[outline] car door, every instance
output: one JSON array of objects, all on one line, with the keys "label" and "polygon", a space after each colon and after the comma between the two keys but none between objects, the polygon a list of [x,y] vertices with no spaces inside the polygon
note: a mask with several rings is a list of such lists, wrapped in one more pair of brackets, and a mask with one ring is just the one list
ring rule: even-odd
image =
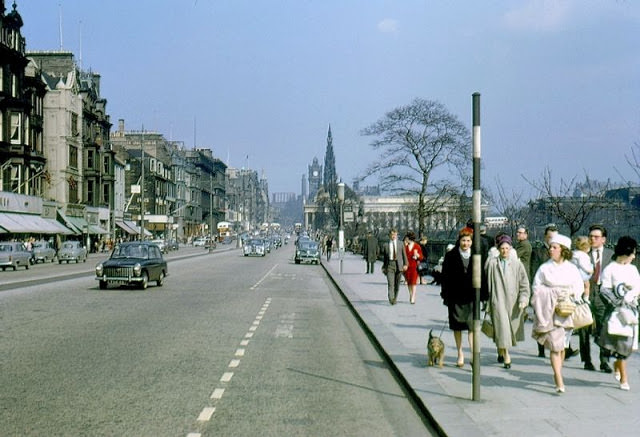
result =
[{"label": "car door", "polygon": [[161,265],[162,257],[161,252],[157,246],[154,245],[149,247],[149,280],[157,280],[159,277],[161,269]]}]

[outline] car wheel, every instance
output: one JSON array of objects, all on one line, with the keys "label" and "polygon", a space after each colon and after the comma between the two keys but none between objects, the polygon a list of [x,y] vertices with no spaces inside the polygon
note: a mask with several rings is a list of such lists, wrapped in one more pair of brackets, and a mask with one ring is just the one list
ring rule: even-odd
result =
[{"label": "car wheel", "polygon": [[100,282],[99,280],[99,288],[102,290],[107,289],[107,285],[108,285],[107,281],[105,281],[101,280]]},{"label": "car wheel", "polygon": [[142,272],[142,280],[140,284],[141,289],[147,289],[148,285],[148,276],[147,272]]},{"label": "car wheel", "polygon": [[296,259],[295,262],[295,264],[300,264],[300,260]]},{"label": "car wheel", "polygon": [[158,278],[157,282],[157,286],[161,287],[163,285],[164,277],[165,277],[164,272],[161,272]]},{"label": "car wheel", "polygon": [[17,270],[17,265],[13,265],[12,267],[14,272],[15,271]]}]

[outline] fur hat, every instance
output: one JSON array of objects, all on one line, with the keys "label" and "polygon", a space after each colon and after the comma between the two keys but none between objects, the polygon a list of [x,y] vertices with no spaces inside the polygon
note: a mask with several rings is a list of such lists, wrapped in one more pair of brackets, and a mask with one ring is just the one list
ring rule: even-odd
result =
[{"label": "fur hat", "polygon": [[555,243],[563,246],[567,248],[567,249],[571,249],[571,239],[568,237],[564,235],[558,233],[553,236],[549,242],[549,244],[551,244]]}]

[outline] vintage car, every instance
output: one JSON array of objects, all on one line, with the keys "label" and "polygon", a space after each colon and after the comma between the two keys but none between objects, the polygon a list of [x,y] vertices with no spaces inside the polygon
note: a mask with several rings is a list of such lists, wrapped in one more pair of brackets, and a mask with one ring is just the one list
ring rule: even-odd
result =
[{"label": "vintage car", "polygon": [[295,256],[294,260],[296,264],[300,264],[302,262],[307,262],[317,264],[319,264],[320,260],[320,252],[318,243],[314,241],[310,240],[306,240],[302,241],[299,241],[296,248]]},{"label": "vintage car", "polygon": [[46,241],[38,241],[32,244],[32,258],[34,263],[43,262],[43,263],[50,262],[54,262],[56,255],[56,250],[52,247],[50,243]]},{"label": "vintage car", "polygon": [[124,285],[136,285],[143,289],[147,288],[149,281],[155,281],[158,286],[162,286],[165,278],[168,274],[167,264],[159,247],[151,242],[138,241],[117,244],[111,254],[109,259],[97,265],[95,270],[100,289],[106,289],[109,284]]},{"label": "vintage car", "polygon": [[244,256],[266,256],[266,250],[264,240],[259,238],[252,238],[254,239],[249,239],[244,242],[243,248],[243,252]]},{"label": "vintage car", "polygon": [[168,247],[164,240],[162,239],[153,239],[155,240],[151,240],[151,242],[157,245],[160,249],[163,254],[169,253],[168,252]]},{"label": "vintage car", "polygon": [[23,243],[19,242],[0,242],[0,266],[4,272],[7,267],[11,267],[14,271],[19,267],[25,267],[25,269],[29,269],[30,261],[32,254],[28,251]]},{"label": "vintage car", "polygon": [[58,253],[58,261],[60,265],[64,260],[67,264],[71,261],[75,261],[77,263],[81,262],[86,262],[87,258],[87,249],[83,247],[81,242],[77,241],[65,241],[62,245]]}]

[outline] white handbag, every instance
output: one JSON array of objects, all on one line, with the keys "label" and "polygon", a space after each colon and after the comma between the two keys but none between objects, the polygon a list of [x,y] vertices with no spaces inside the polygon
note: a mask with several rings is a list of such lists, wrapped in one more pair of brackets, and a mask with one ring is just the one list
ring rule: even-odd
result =
[{"label": "white handbag", "polygon": [[634,330],[633,325],[629,324],[625,324],[622,322],[618,312],[620,310],[616,308],[611,314],[607,322],[607,330],[608,334],[616,336],[628,337],[632,337],[634,334]]}]

